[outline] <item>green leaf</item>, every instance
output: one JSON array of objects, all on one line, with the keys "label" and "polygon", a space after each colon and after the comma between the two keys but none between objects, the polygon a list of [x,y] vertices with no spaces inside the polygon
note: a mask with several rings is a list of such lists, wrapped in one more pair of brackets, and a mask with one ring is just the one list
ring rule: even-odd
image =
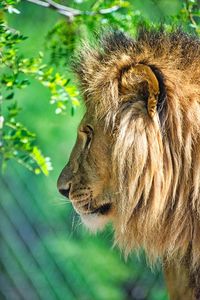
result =
[{"label": "green leaf", "polygon": [[13,99],[14,95],[14,92],[10,93],[8,96],[7,95],[5,99],[9,100]]}]

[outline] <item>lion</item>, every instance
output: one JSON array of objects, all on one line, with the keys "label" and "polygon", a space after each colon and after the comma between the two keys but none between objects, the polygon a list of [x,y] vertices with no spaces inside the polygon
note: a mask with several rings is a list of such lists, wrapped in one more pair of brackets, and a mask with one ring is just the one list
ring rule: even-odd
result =
[{"label": "lion", "polygon": [[103,36],[96,44],[84,45],[75,60],[74,69],[78,76],[86,108],[86,112],[78,129],[77,141],[72,151],[69,162],[64,168],[58,180],[58,188],[61,194],[69,198],[84,224],[93,231],[101,229],[110,221],[115,229],[115,242],[127,255],[134,249],[144,249],[150,262],[162,261],[170,299],[175,300],[187,300],[200,299],[200,41],[197,37],[184,33],[180,30],[168,32],[162,29],[158,30],[141,28],[134,39],[119,31],[111,32]]}]

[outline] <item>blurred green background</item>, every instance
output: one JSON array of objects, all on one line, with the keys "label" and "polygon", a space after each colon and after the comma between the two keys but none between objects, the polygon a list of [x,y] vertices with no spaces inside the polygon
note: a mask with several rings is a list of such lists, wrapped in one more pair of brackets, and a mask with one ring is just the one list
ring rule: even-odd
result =
[{"label": "blurred green background", "polygon": [[[143,254],[138,258],[133,254],[126,262],[118,249],[112,247],[112,228],[108,228],[103,232],[93,236],[82,227],[79,219],[68,202],[57,193],[56,186],[56,180],[61,170],[68,159],[76,137],[76,129],[84,111],[82,104],[77,108],[75,113],[72,117],[70,106],[67,105],[66,114],[54,114],[55,107],[49,105],[50,92],[35,80],[31,78],[31,83],[26,89],[17,91],[16,98],[19,104],[23,109],[18,118],[32,131],[37,134],[37,143],[45,155],[50,157],[54,168],[47,177],[43,175],[35,175],[12,160],[8,162],[6,170],[0,177],[0,234],[1,238],[0,253],[0,299],[17,300],[57,300],[71,300],[75,299],[86,300],[121,300],[126,299],[145,300],[167,300],[167,295],[159,265],[152,271],[148,268]],[[45,54],[44,58],[47,64],[52,65],[67,77],[72,77],[69,67],[69,62],[74,49],[80,38],[80,32],[87,37],[90,33],[106,24],[124,28],[134,34],[138,22],[145,20],[149,22],[171,24],[173,17],[173,22],[181,22],[177,16],[182,8],[183,2],[179,0],[149,1],[134,0],[123,2],[124,8],[121,13],[110,13],[108,17],[94,16],[80,18],[75,24],[73,20],[68,21],[56,11],[33,4],[27,1],[22,1],[17,7],[22,14],[5,15],[10,26],[18,30],[28,37],[20,46],[20,52],[28,57],[35,56],[42,50]],[[62,3],[69,6],[87,10],[98,1],[78,1],[63,1]],[[65,27],[66,35],[62,40],[63,35],[57,30],[52,31],[57,22],[62,22],[61,28]],[[127,3],[131,5],[131,12],[128,16],[126,9]],[[109,7],[109,1],[102,1],[99,5]],[[66,21],[66,27],[62,24]]]}]

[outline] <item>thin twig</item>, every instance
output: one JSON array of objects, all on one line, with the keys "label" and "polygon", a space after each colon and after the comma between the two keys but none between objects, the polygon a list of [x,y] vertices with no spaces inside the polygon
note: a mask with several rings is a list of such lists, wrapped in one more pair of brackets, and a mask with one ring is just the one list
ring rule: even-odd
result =
[{"label": "thin twig", "polygon": [[45,8],[50,8],[55,10],[59,13],[69,18],[74,18],[72,17],[80,15],[83,13],[80,10],[74,9],[73,8],[62,5],[59,4],[51,0],[42,1],[40,0],[25,0],[27,1],[37,5],[39,5]]},{"label": "thin twig", "polygon": [[194,26],[197,27],[197,24],[195,20],[192,12],[190,8],[190,6],[188,0],[185,0],[185,3],[188,16],[189,19]]},{"label": "thin twig", "polygon": [[98,13],[103,14],[108,14],[116,11],[120,9],[120,6],[116,5],[109,8],[101,9],[98,11]]},{"label": "thin twig", "polygon": [[121,8],[120,6],[116,5],[109,8],[101,9],[98,11],[83,11],[66,6],[59,4],[56,2],[52,0],[25,0],[27,1],[41,6],[45,8],[50,8],[55,10],[59,13],[69,18],[71,18],[82,15],[90,15],[103,14],[101,15],[109,14],[118,10]]},{"label": "thin twig", "polygon": [[49,7],[49,4],[43,1],[37,0],[27,0],[25,1],[31,2],[38,5],[46,7]]},{"label": "thin twig", "polygon": [[46,1],[50,6],[62,11],[66,11],[70,12],[74,15],[77,15],[83,13],[80,10],[69,7],[59,4],[52,0],[46,0]]}]

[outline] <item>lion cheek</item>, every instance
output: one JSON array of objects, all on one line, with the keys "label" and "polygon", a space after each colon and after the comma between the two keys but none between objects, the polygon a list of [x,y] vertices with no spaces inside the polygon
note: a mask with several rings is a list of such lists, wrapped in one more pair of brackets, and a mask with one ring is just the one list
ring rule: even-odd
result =
[{"label": "lion cheek", "polygon": [[80,215],[82,223],[92,232],[95,233],[95,232],[103,230],[103,229],[108,222],[109,222],[109,218],[106,216],[101,215],[97,214],[90,214],[85,215]]}]

